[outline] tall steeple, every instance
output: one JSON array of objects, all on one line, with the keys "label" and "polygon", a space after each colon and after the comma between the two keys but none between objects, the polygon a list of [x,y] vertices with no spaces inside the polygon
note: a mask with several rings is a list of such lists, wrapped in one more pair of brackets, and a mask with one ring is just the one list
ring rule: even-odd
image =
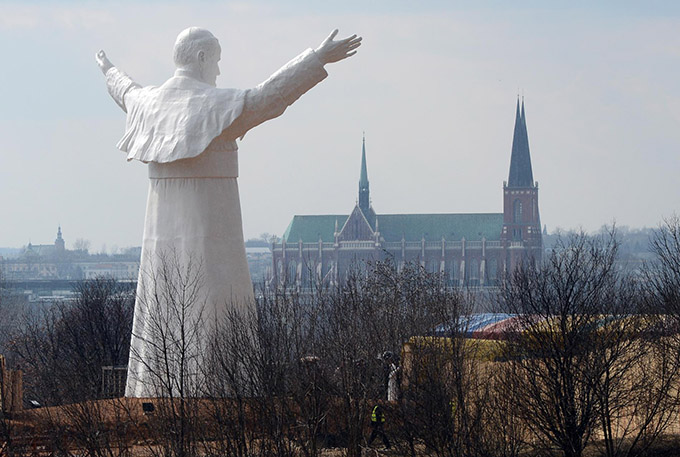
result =
[{"label": "tall steeple", "polygon": [[361,166],[359,186],[359,206],[362,211],[367,215],[369,211],[370,205],[369,185],[366,162],[365,139],[365,134],[362,141],[362,151]]},{"label": "tall steeple", "polygon": [[538,185],[533,178],[525,115],[524,100],[520,101],[518,96],[516,111],[516,116],[509,177],[508,183],[504,183],[503,196],[503,206],[504,210],[501,240],[507,248],[523,246],[525,248],[506,251],[505,267],[509,271],[529,256],[540,262],[542,255],[542,244],[541,225],[538,204]]},{"label": "tall steeple", "polygon": [[521,108],[519,98],[517,99],[516,117],[513,141],[509,176],[508,183],[508,188],[528,188],[534,186],[526,122],[524,104],[524,100],[522,99]]}]

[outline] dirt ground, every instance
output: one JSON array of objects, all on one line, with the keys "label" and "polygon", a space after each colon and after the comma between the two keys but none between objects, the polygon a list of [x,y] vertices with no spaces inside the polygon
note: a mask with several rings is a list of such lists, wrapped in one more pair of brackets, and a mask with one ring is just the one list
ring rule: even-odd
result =
[{"label": "dirt ground", "polygon": [[[75,405],[28,410],[15,414],[9,424],[12,430],[14,444],[22,445],[25,451],[33,455],[53,455],[54,443],[50,442],[54,437],[53,430],[45,429],[56,427],[68,434],[73,427],[78,428],[78,413],[87,410],[94,412],[103,421],[105,429],[122,420],[134,424],[135,436],[130,436],[132,445],[129,449],[134,457],[145,457],[152,454],[153,446],[148,445],[148,437],[139,435],[138,431],[148,427],[148,418],[143,411],[142,403],[163,401],[158,399],[125,399],[102,400]],[[680,424],[671,427],[673,433],[658,440],[652,448],[643,453],[639,457],[680,457]],[[362,456],[370,457],[387,456],[409,456],[407,449],[396,442],[391,449],[384,449],[381,440],[376,440],[371,447],[367,446],[362,448]],[[322,457],[343,457],[347,452],[342,448],[325,448],[321,450]],[[584,453],[584,457],[596,457],[602,454],[595,443],[589,446]],[[417,456],[428,456],[424,448],[421,446],[416,448]],[[6,443],[0,442],[0,455],[4,455]],[[527,451],[526,457],[538,456],[538,453]],[[560,452],[554,450],[553,455],[560,456]],[[72,447],[64,441],[64,445]],[[546,455],[543,451],[540,455]]]}]

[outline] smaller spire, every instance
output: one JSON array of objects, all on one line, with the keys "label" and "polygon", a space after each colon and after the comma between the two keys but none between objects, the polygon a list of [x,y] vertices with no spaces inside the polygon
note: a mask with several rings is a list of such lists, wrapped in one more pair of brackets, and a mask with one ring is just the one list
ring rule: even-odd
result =
[{"label": "smaller spire", "polygon": [[359,183],[360,187],[368,187],[369,184],[368,179],[366,161],[365,135],[365,132],[362,139],[362,155],[361,162],[360,181]]},{"label": "smaller spire", "polygon": [[362,140],[362,147],[361,166],[359,186],[359,206],[362,211],[367,214],[370,207],[370,196],[369,185],[366,161],[365,134],[364,132]]}]

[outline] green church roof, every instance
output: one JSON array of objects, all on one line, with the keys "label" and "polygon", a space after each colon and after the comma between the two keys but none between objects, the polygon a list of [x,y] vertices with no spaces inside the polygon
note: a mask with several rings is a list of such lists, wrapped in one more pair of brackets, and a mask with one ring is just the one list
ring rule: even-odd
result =
[{"label": "green church roof", "polygon": [[[439,241],[443,237],[448,240],[480,240],[484,238],[490,241],[500,240],[503,223],[503,213],[479,213],[475,214],[403,214],[377,215],[380,234],[387,242],[401,241],[402,236],[408,241],[420,241],[424,235],[426,241]],[[297,243],[300,239],[305,243],[318,242],[320,237],[324,242],[333,242],[336,219],[338,224],[338,230],[341,230],[348,216],[344,215],[307,215],[305,216],[294,216],[283,237],[287,243]]]},{"label": "green church roof", "polygon": [[500,240],[503,223],[503,213],[486,213],[466,214],[461,214],[404,214],[382,215],[377,216],[380,232],[385,241],[400,241],[403,237],[408,241],[421,240],[424,236],[427,241],[439,241],[443,237],[448,240],[459,240],[463,238],[467,240],[480,240],[484,237],[488,240]]},{"label": "green church roof", "polygon": [[307,243],[316,242],[321,238],[323,242],[333,242],[334,238],[336,219],[338,226],[338,231],[342,228],[349,215],[296,215],[290,223],[282,238],[288,243],[296,243],[300,240]]}]

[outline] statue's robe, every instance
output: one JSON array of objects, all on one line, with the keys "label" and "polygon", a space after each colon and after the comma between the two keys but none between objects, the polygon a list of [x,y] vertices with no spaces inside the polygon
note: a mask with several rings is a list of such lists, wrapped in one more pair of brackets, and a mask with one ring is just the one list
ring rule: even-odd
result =
[{"label": "statue's robe", "polygon": [[[136,159],[148,164],[150,182],[147,203],[139,278],[135,308],[126,390],[127,397],[150,397],[168,394],[167,389],[158,392],[159,379],[151,372],[158,368],[159,347],[165,343],[160,324],[172,320],[170,307],[185,306],[189,312],[182,318],[193,334],[192,351],[206,351],[208,344],[205,340],[209,329],[222,318],[230,306],[253,310],[253,289],[246,258],[237,180],[238,170],[236,139],[243,137],[248,130],[267,120],[281,115],[288,106],[328,75],[313,50],[308,50],[287,64],[262,84],[250,90],[219,89],[184,75],[179,71],[160,87],[141,87],[114,67],[106,72],[108,92],[127,114],[126,131],[118,146],[130,160]],[[200,278],[196,284],[185,284],[184,299],[180,291],[171,289]]]}]

